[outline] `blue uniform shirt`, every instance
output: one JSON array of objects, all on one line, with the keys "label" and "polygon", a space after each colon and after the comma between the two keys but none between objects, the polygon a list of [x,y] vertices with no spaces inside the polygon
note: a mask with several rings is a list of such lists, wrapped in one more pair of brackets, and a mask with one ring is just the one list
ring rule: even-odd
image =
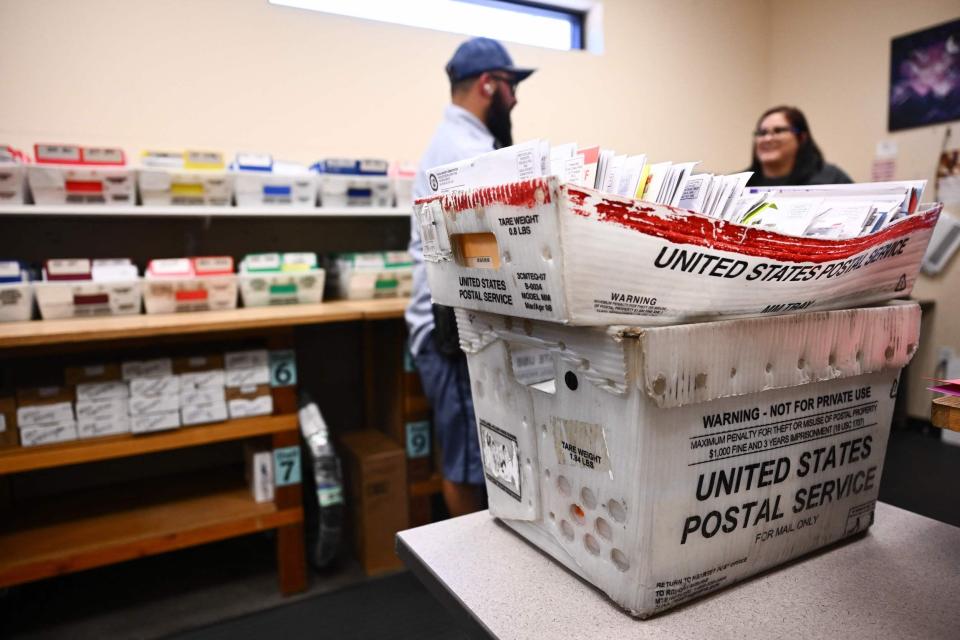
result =
[{"label": "blue uniform shirt", "polygon": [[[485,125],[474,115],[461,107],[451,104],[446,107],[443,119],[436,131],[419,165],[413,191],[414,198],[421,198],[432,194],[428,184],[426,173],[431,168],[473,157],[493,150],[495,140]],[[430,293],[423,261],[422,245],[417,220],[412,218],[409,251],[413,259],[413,291],[411,300],[405,314],[410,336],[410,347],[413,354],[418,354],[423,341],[434,327]]]}]

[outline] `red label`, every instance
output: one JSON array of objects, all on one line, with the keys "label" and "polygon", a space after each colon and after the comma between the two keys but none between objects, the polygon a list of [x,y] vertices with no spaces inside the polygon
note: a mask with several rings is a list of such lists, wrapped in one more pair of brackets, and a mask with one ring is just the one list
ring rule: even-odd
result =
[{"label": "red label", "polygon": [[180,301],[200,301],[208,299],[208,292],[204,289],[196,289],[194,290],[180,290],[175,293],[175,300]]},{"label": "red label", "polygon": [[65,183],[65,188],[68,193],[102,193],[103,189],[103,185],[101,181],[90,181],[68,180]]},{"label": "red label", "polygon": [[102,293],[100,294],[89,294],[85,295],[77,294],[74,295],[74,305],[82,305],[105,304],[109,304],[109,297],[107,293]]}]

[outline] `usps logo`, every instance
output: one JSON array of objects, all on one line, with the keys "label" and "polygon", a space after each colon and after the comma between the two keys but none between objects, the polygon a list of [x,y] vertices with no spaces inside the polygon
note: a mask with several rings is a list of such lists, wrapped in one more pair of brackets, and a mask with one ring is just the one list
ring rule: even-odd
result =
[{"label": "usps logo", "polygon": [[435,192],[438,190],[438,182],[437,178],[435,174],[429,174],[429,182],[431,190]]}]

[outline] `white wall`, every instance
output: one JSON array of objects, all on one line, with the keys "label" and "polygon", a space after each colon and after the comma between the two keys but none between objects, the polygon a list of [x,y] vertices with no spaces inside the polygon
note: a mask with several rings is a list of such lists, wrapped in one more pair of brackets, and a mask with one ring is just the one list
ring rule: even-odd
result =
[{"label": "white wall", "polygon": [[[145,148],[267,151],[285,159],[309,162],[327,155],[365,155],[416,161],[430,136],[449,94],[442,68],[463,36],[272,6],[261,0],[0,0],[0,78],[0,141],[27,148],[38,141],[120,145],[132,153]],[[886,134],[886,105],[891,37],[960,16],[957,0],[803,0],[605,0],[604,4],[605,53],[559,52],[507,43],[517,63],[540,70],[520,87],[514,125],[516,140],[543,136],[558,142],[598,143],[661,160],[700,159],[705,171],[735,171],[749,164],[750,136],[757,114],[774,103],[788,102],[803,108],[826,155],[860,181],[868,178],[876,141],[889,138],[899,143],[897,178],[932,178],[943,126]],[[943,277],[920,280],[914,294],[937,300],[937,309],[927,323],[912,383],[917,390],[931,371],[936,346],[944,344],[960,349],[960,268],[954,264]],[[920,417],[929,412],[928,394],[913,393],[909,412]]]},{"label": "white wall", "polygon": [[[0,102],[0,140],[27,147],[38,141],[120,145],[135,153],[144,148],[201,148],[268,151],[291,160],[311,161],[326,155],[344,154],[418,160],[450,95],[443,68],[463,36],[273,6],[263,0],[0,0],[3,98]],[[584,52],[559,52],[507,43],[516,63],[541,69],[520,87],[514,125],[517,141],[543,135],[557,141],[595,142],[664,159],[698,158],[715,170],[739,168],[747,163],[748,131],[765,98],[766,74],[764,37],[767,13],[765,0],[729,0],[722,3],[693,0],[641,2],[610,0],[604,2],[606,52],[599,56]]]},{"label": "white wall", "polygon": [[[896,0],[772,0],[770,7],[768,103],[796,104],[805,111],[815,137],[828,160],[841,166],[857,181],[868,181],[877,141],[892,140],[899,146],[895,179],[927,179],[931,181],[925,199],[933,199],[933,181],[946,125],[920,128],[893,133],[887,133],[887,104],[890,68],[890,39],[960,17],[960,3],[956,0],[915,0],[909,3]],[[911,367],[908,414],[918,417],[929,417],[931,394],[923,390],[929,383],[922,378],[933,376],[938,346],[951,346],[960,353],[960,259],[955,259],[941,275],[931,278],[921,276],[912,293],[916,298],[936,301],[935,311],[925,315],[919,351]],[[958,145],[960,126],[953,122],[953,147]]]}]

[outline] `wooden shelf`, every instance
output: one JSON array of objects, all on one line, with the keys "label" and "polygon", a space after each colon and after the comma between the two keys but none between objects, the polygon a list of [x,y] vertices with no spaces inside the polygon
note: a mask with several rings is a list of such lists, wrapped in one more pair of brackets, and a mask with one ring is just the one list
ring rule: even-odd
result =
[{"label": "wooden shelf", "polygon": [[47,205],[25,204],[23,205],[0,205],[0,215],[31,216],[72,216],[134,218],[153,217],[157,218],[172,217],[182,218],[231,217],[278,217],[319,218],[374,218],[393,217],[410,218],[413,207],[333,207],[289,208],[278,206],[243,207],[225,206],[186,206],[76,205]]},{"label": "wooden shelf", "polygon": [[421,497],[428,496],[442,492],[442,477],[438,472],[434,472],[429,479],[410,483],[408,490],[411,497]]},{"label": "wooden shelf", "polygon": [[376,320],[402,317],[408,302],[408,298],[389,298],[391,299],[334,301],[315,304],[254,307],[223,311],[213,311],[171,314],[117,316],[0,323],[0,349],[6,348],[140,338],[189,333],[219,332],[362,320]]},{"label": "wooden shelf", "polygon": [[195,446],[287,431],[298,429],[298,419],[295,413],[230,420],[225,422],[181,428],[174,430],[149,434],[129,434],[74,441],[66,443],[23,448],[16,448],[0,451],[0,475],[143,454]]},{"label": "wooden shelf", "polygon": [[254,503],[247,486],[238,484],[235,477],[207,473],[201,476],[181,476],[64,496],[23,509],[0,526],[0,587],[41,579],[260,531],[302,523],[302,507],[279,508],[273,503]]},{"label": "wooden shelf", "polygon": [[960,432],[960,397],[952,396],[943,396],[933,400],[931,411],[931,423],[936,427]]}]

